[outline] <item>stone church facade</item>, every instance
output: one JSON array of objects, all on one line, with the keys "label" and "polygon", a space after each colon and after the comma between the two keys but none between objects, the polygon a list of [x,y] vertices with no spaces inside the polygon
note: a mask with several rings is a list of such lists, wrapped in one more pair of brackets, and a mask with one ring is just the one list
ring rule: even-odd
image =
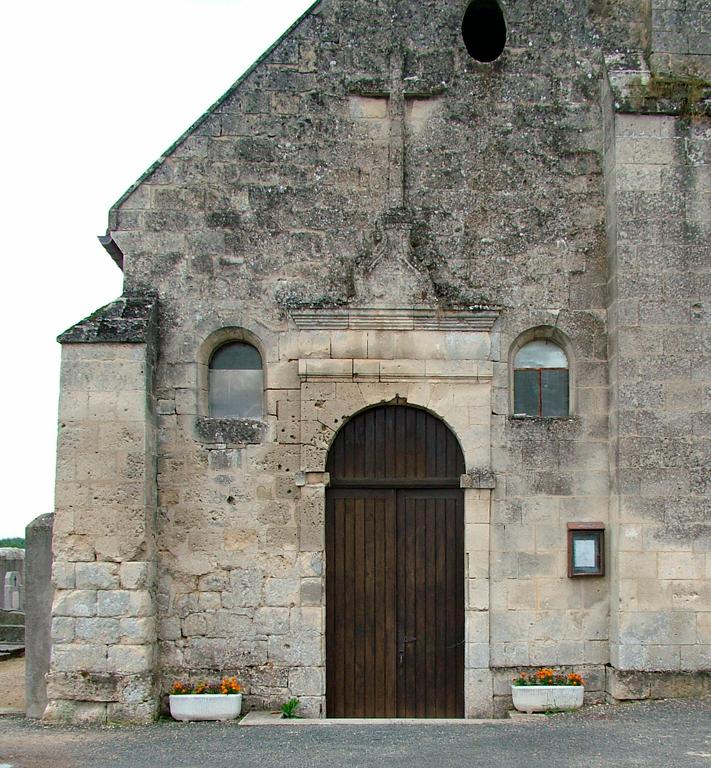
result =
[{"label": "stone church facade", "polygon": [[[473,0],[323,0],[315,5],[112,207],[104,246],[124,272],[124,295],[61,335],[62,365],[54,536],[53,645],[46,718],[64,721],[150,721],[173,682],[237,674],[250,707],[271,707],[297,695],[306,714],[491,716],[507,709],[512,674],[541,665],[582,672],[589,701],[708,693],[711,664],[711,355],[709,9],[698,0]],[[414,694],[432,697],[432,709],[407,709]]]}]

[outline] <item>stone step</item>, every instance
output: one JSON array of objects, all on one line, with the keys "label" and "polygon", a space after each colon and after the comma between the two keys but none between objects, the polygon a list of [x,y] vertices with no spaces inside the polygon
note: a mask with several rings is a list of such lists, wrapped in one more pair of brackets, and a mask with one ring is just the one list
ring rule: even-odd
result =
[{"label": "stone step", "polygon": [[25,650],[25,646],[22,644],[0,643],[0,661],[21,656],[24,655]]},{"label": "stone step", "polygon": [[15,625],[5,624],[0,626],[0,644],[18,644],[23,645],[25,638],[25,629],[24,625]]},{"label": "stone step", "polygon": [[25,625],[25,613],[22,611],[14,611],[1,609],[0,612],[0,625],[4,625],[8,624],[13,625]]}]

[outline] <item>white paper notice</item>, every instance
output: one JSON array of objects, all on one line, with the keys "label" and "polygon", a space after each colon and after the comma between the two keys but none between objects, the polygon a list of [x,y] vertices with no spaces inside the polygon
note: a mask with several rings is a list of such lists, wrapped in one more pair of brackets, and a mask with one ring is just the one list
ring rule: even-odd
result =
[{"label": "white paper notice", "polygon": [[574,541],[574,566],[577,568],[595,568],[596,564],[595,555],[595,541],[591,539],[579,539]]}]

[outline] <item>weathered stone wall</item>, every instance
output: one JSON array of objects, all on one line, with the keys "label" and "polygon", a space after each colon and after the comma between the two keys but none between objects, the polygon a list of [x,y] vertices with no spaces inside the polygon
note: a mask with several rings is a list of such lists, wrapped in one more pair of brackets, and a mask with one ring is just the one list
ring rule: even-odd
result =
[{"label": "weathered stone wall", "polygon": [[[290,330],[271,336],[247,318],[213,318],[216,329],[235,323],[259,340],[265,363],[265,438],[250,445],[239,434],[206,439],[214,419],[202,418],[202,432],[193,429],[199,413],[199,390],[191,389],[159,400],[162,455],[159,466],[159,628],[162,687],[165,692],[174,678],[198,679],[236,673],[244,686],[248,707],[273,706],[296,694],[308,714],[324,713],[324,530],[325,466],[328,448],[343,420],[366,407],[398,397],[433,411],[445,419],[462,443],[468,468],[487,468],[490,461],[490,336],[483,332],[427,332]],[[491,712],[491,681],[488,669],[488,534],[490,490],[475,478],[465,493],[467,569],[467,701],[470,714]],[[430,361],[403,356],[427,348]],[[196,351],[202,346],[199,336],[190,343]]]},{"label": "weathered stone wall", "polygon": [[616,669],[646,671],[692,671],[710,668],[711,574],[708,569],[711,544],[708,507],[709,485],[709,335],[708,306],[711,272],[707,245],[711,231],[709,199],[709,122],[707,118],[681,119],[663,116],[618,114],[613,118],[616,140],[611,148],[607,182],[615,196],[616,226],[611,229],[610,322],[610,355],[612,375],[612,464],[614,471],[613,518],[615,522],[616,591],[612,661]]},{"label": "weathered stone wall", "polygon": [[[467,487],[466,713],[485,714],[506,702],[506,682],[516,668],[547,664],[584,670],[594,699],[609,685],[603,665],[633,670],[646,653],[643,669],[701,669],[708,603],[708,541],[690,533],[703,523],[707,354],[703,332],[708,273],[700,243],[708,236],[707,122],[697,116],[704,91],[695,78],[661,88],[646,70],[655,23],[644,3],[511,0],[505,7],[508,47],[493,64],[478,64],[467,55],[460,31],[466,0],[323,0],[284,38],[121,199],[110,213],[110,238],[123,255],[126,294],[156,293],[161,303],[156,378],[133,388],[132,408],[157,399],[157,438],[153,444],[152,409],[142,427],[118,409],[124,383],[98,385],[132,353],[148,365],[146,346],[107,344],[119,328],[135,322],[128,303],[105,311],[67,341],[58,482],[58,561],[54,673],[57,700],[105,702],[84,706],[88,715],[127,713],[123,684],[140,681],[138,714],[150,715],[148,670],[159,665],[161,693],[176,679],[238,674],[250,706],[273,705],[297,694],[309,714],[324,710],[323,526],[326,452],[339,425],[361,408],[399,396],[444,418],[460,440],[471,478],[497,478]],[[551,337],[569,355],[572,411],[568,419],[514,418],[511,361],[522,340]],[[213,349],[231,339],[252,342],[262,354],[265,378],[264,418],[260,421],[209,419],[206,367]],[[123,567],[138,558],[149,571],[154,551],[150,513],[138,528],[136,552],[121,549],[109,529],[134,472],[106,442],[126,418],[149,498],[155,454],[158,659],[152,655],[152,581],[123,585]],[[592,521],[608,523],[608,576],[568,579],[565,525]],[[107,688],[98,693],[79,679],[78,642],[96,654],[89,679],[106,672]],[[146,616],[140,641],[120,633],[138,593]],[[621,115],[674,108],[684,119]],[[126,595],[130,606],[105,615],[97,607]],[[429,326],[416,327],[411,307],[430,311]],[[464,327],[466,312],[490,320],[487,327]],[[113,658],[128,649],[134,669]],[[83,572],[96,559],[101,579]]]},{"label": "weathered stone wall", "polygon": [[648,36],[650,53],[650,63],[655,72],[670,75],[694,76],[708,80],[711,76],[711,9],[705,0],[652,0],[651,4]]},{"label": "weathered stone wall", "polygon": [[55,589],[53,608],[51,669],[48,679],[48,704],[44,718],[57,721],[143,721],[152,719],[156,711],[153,673],[156,662],[155,602],[154,597],[155,435],[152,387],[154,356],[150,343],[102,343],[96,340],[92,343],[65,342],[62,351],[62,385],[59,409],[59,429],[55,518],[53,534],[53,582]]},{"label": "weathered stone wall", "polygon": [[[608,610],[605,582],[566,578],[566,522],[607,519],[605,283],[606,279],[600,109],[597,101],[602,60],[583,4],[513,2],[508,9],[509,41],[502,58],[490,66],[469,59],[459,33],[465,3],[323,3],[210,113],[112,213],[110,231],[124,252],[127,288],[152,286],[161,296],[162,345],[158,384],[161,407],[161,542],[165,542],[163,573],[172,575],[161,604],[165,666],[172,671],[223,660],[224,638],[240,639],[247,655],[230,657],[229,668],[267,665],[269,643],[252,640],[256,620],[239,604],[240,619],[205,619],[204,610],[223,611],[217,597],[197,594],[217,567],[220,593],[240,592],[247,551],[254,550],[283,579],[320,576],[294,571],[299,528],[289,479],[272,473],[323,468],[309,459],[338,423],[313,423],[299,387],[297,357],[401,359],[424,370],[423,360],[436,355],[429,341],[416,345],[406,336],[310,334],[297,342],[284,313],[301,306],[497,304],[503,307],[500,332],[486,358],[494,363],[494,398],[478,412],[494,412],[493,435],[479,451],[494,452],[498,483],[492,517],[492,665],[606,663]],[[196,352],[210,334],[225,326],[245,328],[259,340],[265,361],[269,425],[264,444],[242,448],[195,440],[196,389],[201,387]],[[509,349],[521,332],[546,325],[567,338],[575,378],[573,418],[556,422],[510,419]],[[272,606],[260,583],[250,588],[250,604],[283,609],[295,600],[296,584]],[[342,388],[318,396],[341,419],[352,411]],[[268,689],[285,696],[288,673],[275,671]],[[394,141],[403,134],[404,156],[400,168]],[[293,662],[276,656],[275,669]],[[176,651],[182,644],[201,651]]]},{"label": "weathered stone wall", "polygon": [[[492,600],[491,666],[507,668],[534,665],[565,665],[604,664],[608,662],[608,580],[601,578],[568,579],[567,574],[567,523],[608,521],[607,408],[607,368],[605,358],[605,337],[602,311],[565,310],[556,315],[557,327],[539,326],[543,334],[556,338],[567,348],[573,381],[570,419],[511,418],[511,355],[506,355],[496,368],[492,424],[492,463],[498,478],[492,509]],[[529,315],[531,327],[552,319],[542,313]],[[510,349],[517,335],[503,332],[502,349]]]},{"label": "weathered stone wall", "polygon": [[[272,323],[288,308],[304,303],[339,304],[365,298],[370,288],[361,284],[374,269],[379,246],[397,223],[407,228],[410,269],[421,293],[414,303],[496,303],[537,312],[570,306],[583,312],[604,307],[604,240],[602,236],[601,129],[597,95],[602,62],[584,8],[552,0],[516,3],[509,9],[509,43],[501,59],[489,66],[469,59],[460,36],[463,2],[387,3],[369,2],[323,3],[230,92],[111,213],[111,233],[124,252],[127,290],[148,286],[159,290],[167,329],[193,323],[181,310],[189,296],[196,313],[233,305],[238,296],[241,308]],[[405,100],[401,127],[405,135],[404,181],[389,185],[392,108],[385,97],[399,88]],[[532,319],[522,316],[517,323],[525,329]]]}]

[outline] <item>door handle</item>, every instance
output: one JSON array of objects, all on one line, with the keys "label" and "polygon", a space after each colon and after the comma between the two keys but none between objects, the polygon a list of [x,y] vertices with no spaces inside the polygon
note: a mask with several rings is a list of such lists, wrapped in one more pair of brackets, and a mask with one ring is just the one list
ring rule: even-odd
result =
[{"label": "door handle", "polygon": [[399,658],[399,665],[402,666],[404,661],[404,657],[406,648],[406,645],[416,642],[417,637],[403,637],[400,643],[398,654]]}]

